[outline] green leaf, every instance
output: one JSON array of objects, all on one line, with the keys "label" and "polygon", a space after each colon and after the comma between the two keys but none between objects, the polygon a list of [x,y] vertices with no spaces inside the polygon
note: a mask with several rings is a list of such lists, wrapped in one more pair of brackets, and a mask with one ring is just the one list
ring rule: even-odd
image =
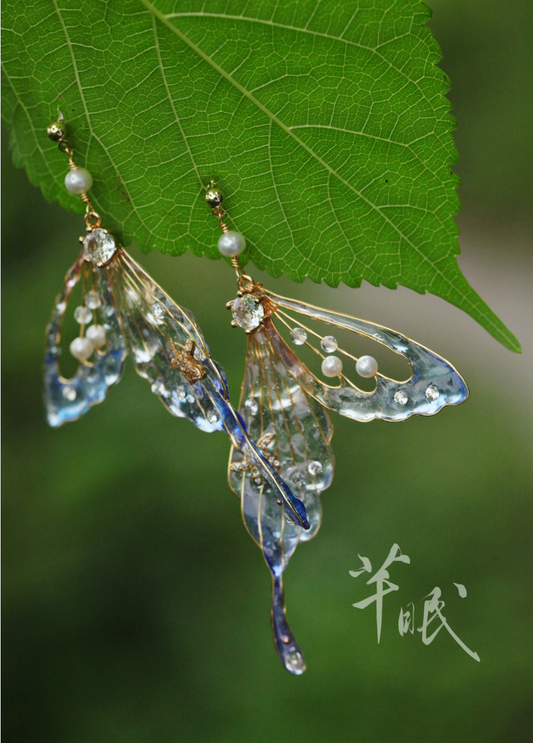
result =
[{"label": "green leaf", "polygon": [[65,158],[46,137],[46,127],[62,110],[78,162],[87,166],[94,176],[93,201],[108,227],[148,251],[153,248],[176,255],[188,250],[217,259],[218,228],[203,202],[203,188],[212,177],[224,188],[232,225],[248,237],[247,258],[272,275],[358,287],[363,280],[393,288],[400,284],[420,292],[430,291],[466,311],[510,350],[520,351],[519,343],[469,285],[457,266],[457,177],[449,168],[457,158],[451,133],[455,125],[445,94],[450,83],[436,66],[441,54],[425,23],[430,11],[418,0],[208,0],[156,1],[36,0],[22,4],[9,0],[3,6],[4,117],[11,129],[14,157],[48,198],[80,211],[82,204],[64,191]]}]

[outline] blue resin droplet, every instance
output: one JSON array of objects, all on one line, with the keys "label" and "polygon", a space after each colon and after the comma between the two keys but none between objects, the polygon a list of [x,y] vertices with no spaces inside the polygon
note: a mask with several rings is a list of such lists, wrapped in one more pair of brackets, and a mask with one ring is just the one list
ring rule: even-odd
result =
[{"label": "blue resin droplet", "polygon": [[305,659],[301,650],[296,641],[287,621],[285,610],[284,594],[281,575],[278,577],[273,575],[272,596],[271,620],[275,644],[280,659],[287,671],[296,675],[302,675],[306,669]]}]

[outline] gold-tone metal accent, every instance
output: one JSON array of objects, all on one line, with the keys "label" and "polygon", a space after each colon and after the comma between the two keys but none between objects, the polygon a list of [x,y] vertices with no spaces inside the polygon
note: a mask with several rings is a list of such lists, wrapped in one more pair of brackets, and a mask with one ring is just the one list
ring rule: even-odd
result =
[{"label": "gold-tone metal accent", "polygon": [[[242,472],[250,469],[251,477],[257,485],[263,484],[264,480],[261,473],[247,456],[244,456],[243,460],[230,464],[230,470],[237,472]],[[268,448],[275,438],[274,433],[263,433],[257,442],[257,446],[263,455],[272,465],[274,467],[274,462],[276,461],[276,457],[268,453]],[[277,498],[277,504],[282,505],[282,501]],[[274,468],[278,469],[279,465]]]},{"label": "gold-tone metal accent", "polygon": [[73,155],[73,151],[72,147],[69,142],[65,139],[61,138],[58,143],[58,148],[59,148],[61,152],[68,154],[70,159]]},{"label": "gold-tone metal accent", "polygon": [[53,141],[58,142],[63,139],[65,134],[64,129],[62,125],[58,120],[48,126],[47,130],[47,134],[49,138]]},{"label": "gold-tone metal accent", "polygon": [[197,347],[195,341],[188,339],[185,344],[182,351],[178,351],[174,345],[173,350],[173,356],[170,361],[171,368],[178,370],[187,380],[191,385],[202,380],[207,376],[207,372],[203,367],[194,357],[194,353]]},{"label": "gold-tone metal accent", "polygon": [[222,205],[224,198],[224,194],[220,189],[216,188],[214,180],[211,180],[207,187],[205,197],[206,203],[212,210],[213,215],[218,219],[221,230],[225,233],[230,230],[229,226],[222,221],[222,219],[225,215],[226,211]]},{"label": "gold-tone metal accent", "polygon": [[86,226],[87,232],[91,232],[93,229],[100,228],[102,224],[101,218],[98,213],[95,212],[89,199],[86,194],[82,194],[82,199],[84,195],[87,198],[83,199],[87,205],[86,209],[86,213],[84,219]]},{"label": "gold-tone metal accent", "polygon": [[216,188],[215,184],[212,179],[205,195],[205,199],[207,204],[210,208],[214,210],[221,206],[224,199],[224,195],[222,191]]}]

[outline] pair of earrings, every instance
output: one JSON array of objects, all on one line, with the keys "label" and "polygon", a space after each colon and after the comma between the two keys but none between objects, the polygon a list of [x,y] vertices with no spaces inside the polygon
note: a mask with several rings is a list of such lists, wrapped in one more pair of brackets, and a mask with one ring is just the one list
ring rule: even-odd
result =
[{"label": "pair of earrings", "polygon": [[[298,543],[314,537],[321,522],[320,493],[331,484],[334,468],[330,409],[360,422],[379,418],[397,422],[413,415],[433,415],[446,405],[458,405],[469,395],[464,380],[449,363],[430,350],[387,328],[277,295],[245,274],[238,257],[246,247],[245,237],[227,226],[222,194],[212,181],[206,189],[206,202],[223,231],[218,244],[221,254],[230,258],[237,275],[238,296],[227,305],[233,316],[232,325],[245,329],[248,339],[245,371],[238,409],[231,406],[225,371],[213,358],[192,313],[174,302],[130,256],[104,227],[87,194],[93,182],[87,170],[77,166],[61,120],[48,127],[48,135],[69,158],[69,170],[64,185],[86,203],[86,236],[81,238],[82,250],[67,275],[48,326],[45,360],[45,400],[48,422],[54,427],[81,417],[92,405],[103,401],[110,386],[119,382],[128,352],[138,373],[151,383],[151,389],[173,415],[187,418],[203,431],[225,431],[230,438],[229,485],[240,499],[245,527],[261,549],[272,576],[272,625],[276,649],[285,668],[296,675],[305,671],[305,659],[289,627],[285,613],[282,575]],[[352,355],[330,334],[323,335],[309,326],[316,323],[372,339],[407,359],[412,373],[404,382],[381,375],[374,357]],[[73,312],[81,331],[69,346],[79,363],[74,377],[65,380],[59,367],[61,329],[72,290],[82,281],[82,303]],[[320,359],[321,373],[338,384],[322,381],[295,353],[291,346],[304,346]],[[357,375],[376,379],[373,391],[363,391],[344,373],[341,355],[352,362]]]}]

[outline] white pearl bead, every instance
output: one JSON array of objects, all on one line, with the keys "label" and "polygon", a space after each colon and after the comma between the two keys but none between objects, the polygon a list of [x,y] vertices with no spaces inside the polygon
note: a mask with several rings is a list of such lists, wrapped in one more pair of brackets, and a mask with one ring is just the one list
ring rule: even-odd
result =
[{"label": "white pearl bead", "polygon": [[94,346],[92,342],[85,337],[77,337],[71,342],[70,347],[70,351],[72,355],[76,358],[80,360],[85,360],[92,354],[94,350]]},{"label": "white pearl bead", "polygon": [[246,246],[245,237],[240,233],[236,231],[228,231],[221,236],[218,241],[218,248],[221,254],[225,257],[232,257],[241,254]]},{"label": "white pearl bead", "polygon": [[100,325],[92,325],[86,329],[86,337],[96,348],[100,348],[101,346],[105,345],[106,341],[106,332],[104,327]]},{"label": "white pearl bead", "polygon": [[85,168],[77,167],[66,174],[65,179],[65,186],[69,192],[78,195],[86,193],[91,188],[93,181],[91,174]]},{"label": "white pearl bead", "polygon": [[364,378],[369,378],[374,377],[378,370],[378,364],[375,358],[369,355],[364,355],[359,358],[356,363],[356,370],[359,375]]},{"label": "white pearl bead", "polygon": [[327,356],[323,361],[321,366],[322,372],[326,377],[334,377],[340,375],[342,371],[343,365],[341,359],[335,356]]}]

